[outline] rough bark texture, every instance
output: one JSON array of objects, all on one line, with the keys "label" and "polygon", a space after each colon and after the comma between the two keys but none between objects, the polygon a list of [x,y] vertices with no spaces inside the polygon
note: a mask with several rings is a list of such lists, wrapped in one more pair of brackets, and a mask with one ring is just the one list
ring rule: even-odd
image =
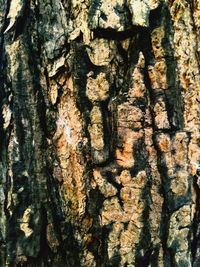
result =
[{"label": "rough bark texture", "polygon": [[200,57],[200,2],[196,0],[142,0],[0,0],[0,201],[0,266],[54,267],[137,266],[196,267],[200,266],[200,179],[198,175],[198,167],[200,160],[200,77],[199,69]]}]

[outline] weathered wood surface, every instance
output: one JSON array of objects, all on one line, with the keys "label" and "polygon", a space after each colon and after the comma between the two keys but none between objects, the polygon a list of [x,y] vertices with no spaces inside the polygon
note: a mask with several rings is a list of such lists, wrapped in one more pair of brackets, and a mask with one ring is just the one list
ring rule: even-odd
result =
[{"label": "weathered wood surface", "polygon": [[54,267],[137,266],[200,267],[200,182],[197,169],[200,162],[200,57],[200,2],[196,0],[186,1],[126,0],[0,0],[0,210],[0,266]]}]

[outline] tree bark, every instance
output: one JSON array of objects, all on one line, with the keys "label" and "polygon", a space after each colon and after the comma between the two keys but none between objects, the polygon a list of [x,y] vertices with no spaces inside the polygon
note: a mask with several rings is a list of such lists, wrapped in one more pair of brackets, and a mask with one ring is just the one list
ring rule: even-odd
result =
[{"label": "tree bark", "polygon": [[118,266],[179,267],[200,266],[200,94],[200,2],[196,0],[187,1],[151,0],[117,0],[113,1],[99,0],[45,0],[0,0],[0,201],[0,267],[10,266],[45,267],[95,267]]}]

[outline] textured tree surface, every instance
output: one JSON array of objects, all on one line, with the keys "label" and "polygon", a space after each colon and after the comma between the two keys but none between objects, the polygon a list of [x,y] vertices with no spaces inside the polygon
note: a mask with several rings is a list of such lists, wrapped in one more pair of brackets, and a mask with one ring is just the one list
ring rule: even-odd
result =
[{"label": "textured tree surface", "polygon": [[196,0],[48,0],[0,0],[0,206],[0,267],[26,266],[31,267],[119,267],[182,267],[200,267],[200,179],[197,174],[200,159],[200,1]]}]

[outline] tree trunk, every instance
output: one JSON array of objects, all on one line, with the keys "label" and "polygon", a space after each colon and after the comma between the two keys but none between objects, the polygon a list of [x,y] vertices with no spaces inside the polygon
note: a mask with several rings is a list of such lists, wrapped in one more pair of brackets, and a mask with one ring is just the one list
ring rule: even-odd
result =
[{"label": "tree trunk", "polygon": [[109,0],[45,0],[0,0],[0,191],[0,267],[10,266],[45,267],[108,267],[144,267],[179,267],[200,266],[200,175],[200,67],[200,2],[196,0],[148,0]]}]

